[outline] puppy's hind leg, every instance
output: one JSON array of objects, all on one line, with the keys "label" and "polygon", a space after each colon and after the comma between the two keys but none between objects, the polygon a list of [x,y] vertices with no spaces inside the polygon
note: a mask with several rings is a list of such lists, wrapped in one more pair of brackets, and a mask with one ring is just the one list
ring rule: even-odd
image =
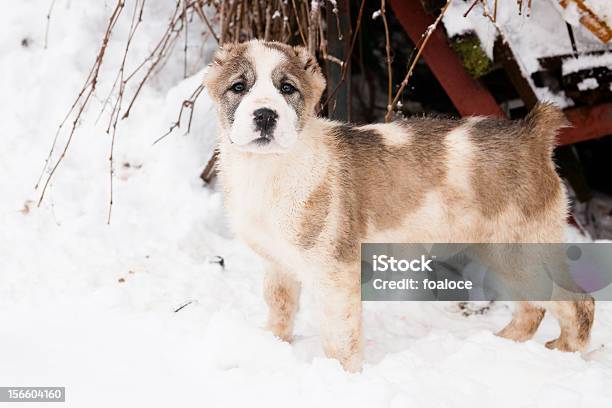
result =
[{"label": "puppy's hind leg", "polygon": [[264,296],[269,309],[269,313],[267,327],[273,334],[282,340],[287,342],[291,341],[292,337],[295,314],[298,308],[300,291],[300,284],[291,276],[283,272],[275,265],[271,265],[265,275],[264,282]]},{"label": "puppy's hind leg", "polygon": [[363,356],[362,323],[362,311],[360,289],[360,281],[358,273],[332,272],[319,280],[316,290],[316,295],[320,310],[322,346],[327,357],[337,359],[346,371],[351,372],[361,371]]},{"label": "puppy's hind leg", "polygon": [[546,343],[546,347],[559,350],[572,352],[584,349],[588,344],[590,338],[590,334],[594,318],[595,304],[593,298],[575,301],[554,301],[545,303],[545,307],[558,319],[561,330],[559,338]]},{"label": "puppy's hind leg", "polygon": [[497,333],[498,336],[520,342],[523,342],[531,339],[537,330],[545,314],[545,310],[528,302],[516,302],[516,307],[511,322],[503,329]]}]

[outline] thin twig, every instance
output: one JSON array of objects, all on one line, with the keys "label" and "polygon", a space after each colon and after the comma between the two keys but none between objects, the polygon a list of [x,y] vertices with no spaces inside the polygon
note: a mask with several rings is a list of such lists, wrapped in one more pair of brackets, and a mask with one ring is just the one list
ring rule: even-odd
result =
[{"label": "thin twig", "polygon": [[309,16],[308,37],[308,49],[310,54],[314,56],[316,49],[316,43],[317,25],[319,21],[320,13],[320,4],[317,0],[313,0],[312,5]]},{"label": "thin twig", "polygon": [[390,105],[392,102],[392,89],[393,77],[392,79],[391,52],[390,37],[388,24],[386,16],[386,0],[381,0],[381,12],[385,33],[385,46],[386,54],[387,76],[388,81],[387,92],[387,105]]},{"label": "thin twig", "polygon": [[175,313],[176,313],[180,311],[187,306],[193,303],[193,301],[189,301],[185,303],[180,306],[173,311]]},{"label": "thin twig", "polygon": [[469,13],[470,13],[477,3],[478,3],[482,0],[474,0],[473,2],[468,9],[463,15],[464,18],[466,18]]},{"label": "thin twig", "polygon": [[226,14],[225,16],[226,10],[226,0],[221,0],[221,2],[219,14],[219,21],[220,21],[219,25],[221,29],[220,36],[220,45],[223,45],[225,42],[225,31],[223,28],[225,24]]},{"label": "thin twig", "polygon": [[120,79],[120,86],[116,104],[113,109],[107,130],[108,134],[112,125],[110,152],[109,153],[109,184],[110,188],[107,220],[107,224],[110,224],[112,213],[112,209],[114,201],[114,185],[113,181],[114,169],[114,153],[116,137],[117,124],[125,90],[126,82],[124,79],[125,65],[131,44],[138,27],[142,21],[142,17],[146,0],[141,1],[137,0],[134,7],[134,11],[127,41],[119,71]]},{"label": "thin twig", "polygon": [[396,105],[411,77],[417,63],[431,36],[446,12],[452,0],[448,0],[439,15],[434,22],[434,23],[429,26],[421,38],[422,40],[415,57],[412,61],[407,73],[398,90],[390,106],[388,106],[386,115],[385,116],[385,122],[389,122]]},{"label": "thin twig", "polygon": [[[238,1],[233,1],[230,5],[227,15],[224,20],[222,27],[222,35],[221,37],[222,39],[221,44],[225,43],[230,27],[230,23],[232,19],[236,12],[237,7],[239,3]],[[233,40],[236,42],[237,38]]]},{"label": "thin twig", "polygon": [[149,61],[153,61],[150,66],[144,77],[137,88],[127,108],[122,117],[122,119],[126,119],[129,115],[133,106],[141,91],[144,85],[152,74],[157,66],[165,57],[173,44],[173,38],[175,41],[178,37],[178,34],[174,34],[176,26],[180,20],[180,16],[178,12],[180,8],[180,0],[178,0],[176,5],[173,17],[164,35],[152,53],[128,77],[128,81],[144,64]]},{"label": "thin twig", "polygon": [[341,28],[340,20],[339,15],[339,10],[337,6],[337,1],[331,1],[333,7],[332,8],[332,13],[334,14],[336,22],[336,30],[338,34],[338,40],[341,41],[343,40],[343,36]]},{"label": "thin twig", "polygon": [[267,4],[265,12],[265,23],[264,38],[265,42],[270,40],[271,30],[272,16],[271,5]]},{"label": "thin twig", "polygon": [[493,17],[493,21],[496,21],[497,14],[497,10],[498,2],[497,0],[494,0],[494,6]]},{"label": "thin twig", "polygon": [[345,62],[342,68],[341,77],[332,92],[329,92],[325,101],[322,105],[323,107],[328,105],[331,100],[335,95],[345,80],[347,75],[350,64],[351,57],[353,52],[355,43],[360,30],[363,17],[363,13],[365,4],[365,0],[362,0],[360,6],[357,19],[357,23],[355,31],[352,38],[351,43],[349,50],[348,55],[345,56]]},{"label": "thin twig", "polygon": [[[267,0],[175,0],[175,9],[162,36],[149,54],[130,72],[126,71],[128,64],[127,55],[137,22],[141,19],[144,0],[136,0],[135,10],[139,9],[139,19],[133,21],[121,64],[116,73],[109,92],[103,100],[95,124],[110,109],[106,131],[111,137],[109,158],[111,187],[109,211],[109,221],[113,202],[113,160],[119,121],[128,118],[146,83],[167,64],[177,45],[181,43],[183,50],[183,76],[188,76],[189,60],[189,29],[195,12],[207,29],[206,36],[210,33],[217,43],[238,42],[255,37],[287,43],[302,42],[313,54],[319,49],[321,59],[341,66],[341,83],[346,81],[351,56],[357,36],[353,36],[343,60],[327,53],[326,31],[327,25],[322,19],[321,7],[334,14],[340,40],[342,34],[336,1],[328,0],[332,7],[330,11],[324,0],[307,1]],[[126,0],[117,0],[116,5],[97,53],[96,60],[72,105],[58,127],[36,185],[36,190],[42,186],[39,202],[39,206],[47,189],[66,154],[77,129],[92,99],[100,100],[96,95],[100,67],[104,58],[110,38]],[[182,103],[179,118],[188,113],[184,110],[189,109],[189,121],[187,127],[189,132],[193,115],[193,106],[201,90]],[[46,46],[51,15],[56,1],[50,0],[44,46]],[[360,30],[365,0],[361,0],[356,35]],[[68,133],[59,156],[56,151],[64,133]],[[213,14],[205,12],[206,7],[215,10]],[[71,126],[69,132],[65,129],[70,121]],[[172,125],[170,132],[181,124]],[[128,88],[127,84],[135,84],[134,88]],[[335,93],[328,93],[330,99]]]},{"label": "thin twig", "polygon": [[183,0],[183,14],[184,40],[184,64],[183,69],[184,73],[183,78],[187,78],[187,69],[188,47],[188,19],[189,21],[187,14],[187,0]]},{"label": "thin twig", "polygon": [[[82,114],[96,88],[97,84],[99,71],[107,48],[108,42],[114,27],[124,7],[124,0],[118,0],[109,20],[98,54],[85,83],[63,122],[59,126],[58,130],[44,167],[43,172],[52,156],[59,133],[67,120],[75,110],[78,103],[82,100],[81,104],[72,123],[72,127],[67,140],[61,153],[47,177],[44,183],[38,203],[40,207],[48,186],[60,165],[65,157],[72,140]],[[37,182],[36,188],[39,187]]]},{"label": "thin twig", "polygon": [[292,4],[294,11],[299,33],[302,41],[303,45],[307,45],[307,41],[305,36],[303,30],[300,20],[300,16],[295,1],[296,0],[292,0]]},{"label": "thin twig", "polygon": [[203,10],[201,6],[199,1],[194,2],[194,7],[196,11],[196,12],[202,21],[206,24],[208,31],[213,37],[217,44],[221,43],[213,28],[209,20]]},{"label": "thin twig", "polygon": [[204,85],[200,84],[193,92],[190,97],[182,102],[180,110],[178,116],[177,120],[171,124],[169,130],[160,137],[153,142],[153,146],[159,142],[174,131],[175,128],[180,128],[182,119],[182,116],[185,109],[189,109],[190,111],[188,122],[188,125],[186,133],[189,133],[191,129],[191,126],[195,104],[199,96],[204,89]]},{"label": "thin twig", "polygon": [[46,24],[44,42],[44,49],[47,49],[48,43],[48,37],[50,25],[51,16],[56,0],[51,0],[50,6],[48,10],[48,12],[46,16]]},{"label": "thin twig", "polygon": [[289,23],[290,17],[288,7],[288,5],[286,1],[281,0],[280,3],[282,14],[283,23],[282,26],[282,41],[286,43],[290,39],[291,33],[291,28]]}]

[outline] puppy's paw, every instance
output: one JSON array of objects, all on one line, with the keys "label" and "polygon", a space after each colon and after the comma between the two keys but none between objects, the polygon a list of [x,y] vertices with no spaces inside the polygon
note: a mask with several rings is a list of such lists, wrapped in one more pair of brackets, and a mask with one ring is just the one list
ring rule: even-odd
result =
[{"label": "puppy's paw", "polygon": [[549,349],[555,349],[560,351],[569,352],[574,352],[576,351],[580,348],[569,344],[569,342],[564,339],[560,337],[560,338],[553,340],[549,341],[544,345]]},{"label": "puppy's paw", "polygon": [[518,342],[524,342],[531,339],[533,335],[531,332],[524,330],[520,330],[515,327],[508,326],[496,333],[496,336],[500,337]]},{"label": "puppy's paw", "polygon": [[361,372],[363,364],[363,359],[361,355],[354,355],[348,358],[344,358],[339,360],[344,370],[350,373],[356,373]]},{"label": "puppy's paw", "polygon": [[286,326],[276,324],[272,324],[268,323],[265,328],[268,331],[272,332],[273,335],[283,341],[289,343],[291,343],[293,339],[292,332],[291,328],[287,328]]}]

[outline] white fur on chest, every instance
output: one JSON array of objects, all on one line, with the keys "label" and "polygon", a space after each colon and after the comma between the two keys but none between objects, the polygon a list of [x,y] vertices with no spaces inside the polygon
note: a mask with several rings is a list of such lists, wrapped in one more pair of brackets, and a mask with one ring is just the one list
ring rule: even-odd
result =
[{"label": "white fur on chest", "polygon": [[[225,150],[226,160],[222,160],[222,181],[226,194],[226,200],[233,229],[239,238],[276,258],[278,256],[291,267],[298,269],[304,269],[307,263],[303,249],[297,246],[297,236],[300,226],[301,216],[305,203],[312,192],[321,181],[322,177],[312,152],[296,152],[285,156],[273,155],[251,155]],[[232,146],[225,146],[227,150]]]}]

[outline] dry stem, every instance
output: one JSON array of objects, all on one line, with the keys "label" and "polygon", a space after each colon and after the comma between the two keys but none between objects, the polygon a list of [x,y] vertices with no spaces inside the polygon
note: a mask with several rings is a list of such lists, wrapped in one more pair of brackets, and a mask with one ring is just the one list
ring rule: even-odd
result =
[{"label": "dry stem", "polygon": [[416,65],[431,36],[446,12],[452,0],[448,0],[442,9],[439,16],[436,19],[433,24],[430,25],[422,36],[419,44],[415,45],[418,51],[417,52],[409,67],[408,71],[397,92],[391,104],[387,108],[387,112],[385,116],[385,122],[389,122],[391,120],[392,114],[396,106],[398,101],[407,85],[412,75]]},{"label": "dry stem", "polygon": [[388,80],[387,97],[387,110],[392,102],[392,86],[393,80],[392,76],[391,55],[391,50],[389,29],[387,20],[386,15],[386,0],[381,0],[381,9],[380,9],[382,17],[385,33],[385,46],[386,54],[387,76]]}]

